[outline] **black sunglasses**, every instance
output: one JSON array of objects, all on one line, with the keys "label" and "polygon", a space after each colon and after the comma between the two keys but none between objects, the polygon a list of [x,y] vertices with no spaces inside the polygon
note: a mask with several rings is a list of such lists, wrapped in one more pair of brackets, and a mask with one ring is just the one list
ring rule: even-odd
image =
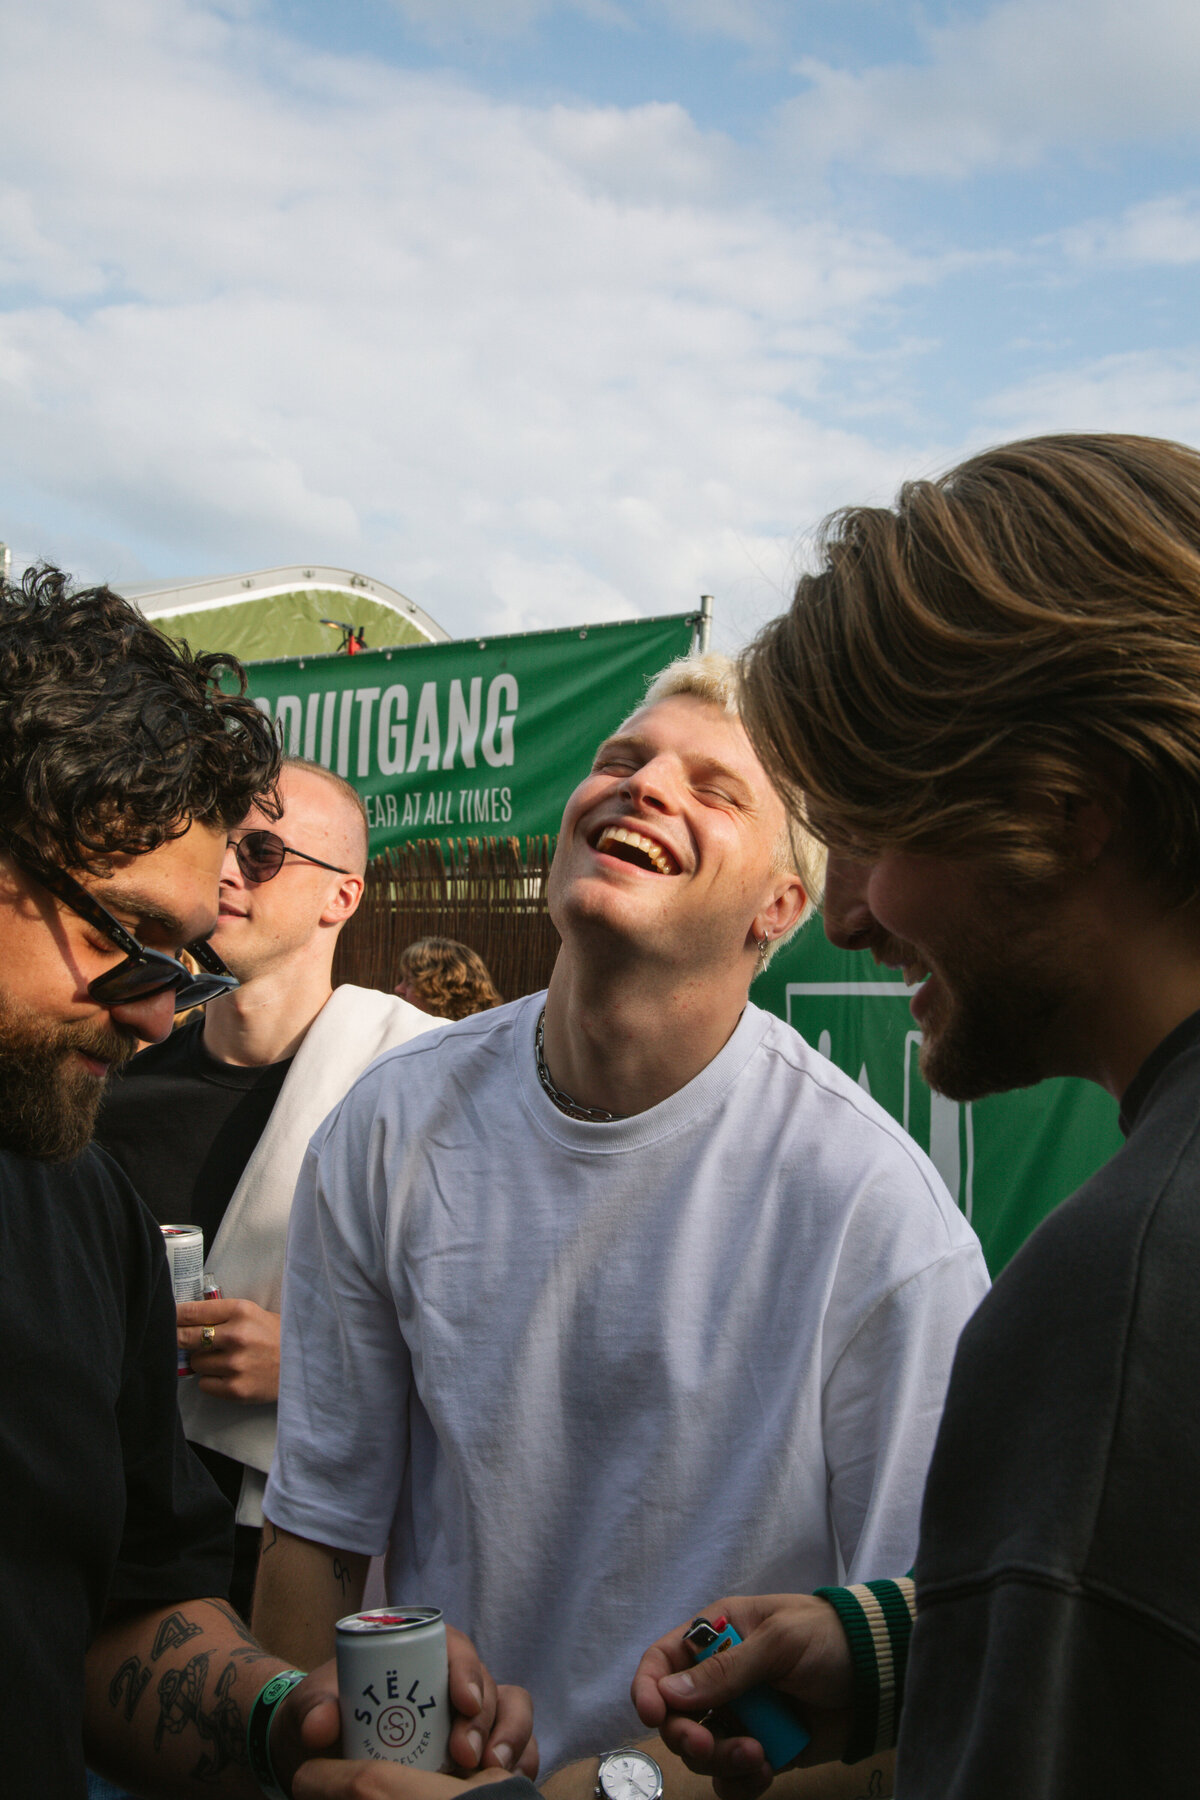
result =
[{"label": "black sunglasses", "polygon": [[242,875],[249,881],[261,884],[273,879],[279,872],[287,855],[297,856],[317,866],[339,873],[350,873],[287,844],[276,834],[268,830],[251,830],[230,843]]},{"label": "black sunglasses", "polygon": [[209,943],[199,938],[184,947],[205,972],[197,976],[175,957],[143,946],[88,890],[63,870],[42,860],[29,846],[0,831],[0,845],[15,864],[79,916],[91,924],[126,954],[123,961],[88,984],[88,996],[106,1006],[134,1003],[172,988],[175,992],[174,1010],[178,1012],[204,1005],[241,985]]}]

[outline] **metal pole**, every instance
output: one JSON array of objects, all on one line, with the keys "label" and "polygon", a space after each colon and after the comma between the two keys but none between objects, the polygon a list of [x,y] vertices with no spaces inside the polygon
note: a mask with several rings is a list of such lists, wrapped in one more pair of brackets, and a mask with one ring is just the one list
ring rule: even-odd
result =
[{"label": "metal pole", "polygon": [[709,650],[713,612],[713,596],[709,594],[700,595],[700,614],[696,616],[694,652],[698,654],[705,654]]}]

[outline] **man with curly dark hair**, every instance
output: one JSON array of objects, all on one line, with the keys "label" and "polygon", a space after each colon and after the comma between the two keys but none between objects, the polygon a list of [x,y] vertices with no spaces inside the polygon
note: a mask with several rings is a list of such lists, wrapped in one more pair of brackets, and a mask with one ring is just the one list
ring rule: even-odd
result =
[{"label": "man with curly dark hair", "polygon": [[[215,924],[227,831],[253,803],[269,814],[280,758],[272,728],[247,698],[239,665],[174,646],[107,588],[72,594],[59,571],[43,568],[0,588],[0,1358],[6,1381],[0,1404],[0,1727],[7,1792],[83,1796],[85,1762],[146,1792],[247,1795],[281,1791],[302,1759],[336,1740],[338,1717],[330,1672],[301,1679],[261,1651],[224,1600],[230,1551],[229,1509],[184,1443],[175,1398],[175,1309],[159,1230],[118,1167],[88,1141],[106,1076],[144,1041],[165,1037],[175,1014],[237,986],[205,941]],[[455,1647],[451,1690],[467,1711],[454,1742],[472,1764],[466,1731],[491,1724],[496,1692],[463,1639]],[[200,972],[179,960],[186,947]]]},{"label": "man with curly dark hair", "polygon": [[[223,856],[225,834],[258,795],[270,808],[280,755],[270,726],[246,696],[237,663],[214,654],[195,658],[178,649],[107,588],[71,595],[59,570],[29,570],[21,587],[5,587],[0,615],[0,851],[4,852],[6,921],[3,984],[0,988],[0,1132],[6,1148],[53,1162],[77,1155],[89,1140],[106,1073],[133,1054],[140,1041],[165,1036],[186,971],[143,960],[132,1007],[81,1006],[76,994],[86,961],[100,969],[122,949],[95,917],[81,921],[67,889],[78,880],[98,899],[135,919],[146,950],[177,949],[215,923],[210,867]],[[221,677],[235,676],[239,692],[222,693]]]}]

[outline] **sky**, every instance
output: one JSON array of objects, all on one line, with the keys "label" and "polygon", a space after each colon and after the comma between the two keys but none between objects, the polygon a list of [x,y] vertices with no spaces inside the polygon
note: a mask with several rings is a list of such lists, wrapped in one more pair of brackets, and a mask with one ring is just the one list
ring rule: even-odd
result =
[{"label": "sky", "polygon": [[824,514],[845,503],[888,503],[902,480],[937,472],[984,445],[1043,430],[1130,429],[1200,442],[1200,8],[1169,0],[578,0],[41,0],[0,8],[0,523],[16,569],[46,557],[84,580],[140,584],[314,562],[349,567],[401,589],[457,637],[683,611],[714,594],[717,645],[734,649],[783,606]]}]

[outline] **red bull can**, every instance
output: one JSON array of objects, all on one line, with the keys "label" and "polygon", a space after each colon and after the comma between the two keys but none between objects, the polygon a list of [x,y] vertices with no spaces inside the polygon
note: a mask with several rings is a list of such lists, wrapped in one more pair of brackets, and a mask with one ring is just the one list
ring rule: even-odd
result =
[{"label": "red bull can", "polygon": [[[161,1227],[176,1302],[199,1300],[204,1297],[204,1243],[202,1229],[190,1224],[165,1224]],[[177,1353],[177,1373],[180,1378],[192,1374],[188,1353],[180,1348]]]},{"label": "red bull can", "polygon": [[449,1766],[448,1742],[452,1720],[449,1692],[445,1625],[439,1608],[402,1606],[377,1608],[345,1617],[336,1625],[336,1651],[342,1722],[342,1755],[349,1759],[364,1758],[398,1763],[415,1768],[438,1770]]}]

